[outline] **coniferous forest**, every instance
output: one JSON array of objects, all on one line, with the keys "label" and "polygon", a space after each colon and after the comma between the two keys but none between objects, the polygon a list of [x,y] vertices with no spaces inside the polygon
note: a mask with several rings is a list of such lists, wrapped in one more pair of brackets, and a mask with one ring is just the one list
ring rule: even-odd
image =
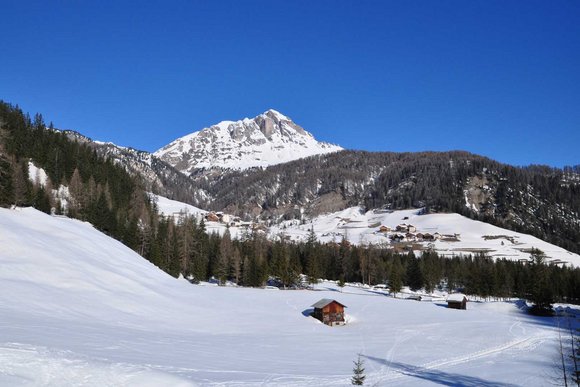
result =
[{"label": "coniferous forest", "polygon": [[[525,298],[542,307],[556,301],[580,303],[580,269],[545,264],[541,252],[533,250],[529,264],[505,259],[494,260],[482,254],[449,258],[442,257],[431,251],[425,251],[418,258],[412,252],[400,253],[375,246],[353,246],[345,240],[324,244],[319,243],[313,232],[305,243],[288,242],[283,235],[277,240],[269,240],[260,232],[249,232],[239,240],[233,240],[227,231],[223,236],[206,233],[204,222],[184,215],[178,221],[157,215],[156,207],[140,183],[120,166],[100,156],[89,146],[71,140],[45,123],[42,116],[37,114],[32,119],[17,107],[0,102],[0,207],[31,206],[49,214],[54,208],[57,215],[66,211],[66,215],[92,223],[98,229],[122,242],[174,277],[181,274],[199,281],[214,277],[222,283],[228,280],[246,286],[261,286],[273,276],[281,286],[290,288],[300,286],[299,274],[306,274],[311,282],[321,278],[371,284],[387,284],[394,294],[407,285],[413,290],[424,289],[428,292],[444,287],[449,290],[459,290],[486,298]],[[44,185],[31,183],[28,164],[32,162],[47,173],[48,178]],[[69,187],[67,199],[56,199],[54,192],[61,186]],[[60,200],[67,200],[66,206]]]}]

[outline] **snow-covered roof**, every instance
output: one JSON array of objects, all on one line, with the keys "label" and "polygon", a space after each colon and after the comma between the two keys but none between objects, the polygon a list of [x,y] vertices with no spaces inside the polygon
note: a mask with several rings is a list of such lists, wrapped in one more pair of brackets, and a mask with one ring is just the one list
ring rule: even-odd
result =
[{"label": "snow-covered roof", "polygon": [[321,309],[330,304],[331,303],[335,302],[340,305],[344,307],[346,307],[345,305],[337,301],[332,299],[327,299],[326,298],[319,300],[319,301],[312,305],[312,307]]},{"label": "snow-covered roof", "polygon": [[450,294],[447,298],[446,302],[462,302],[464,299],[467,300],[467,296],[461,293],[453,293],[455,294]]}]

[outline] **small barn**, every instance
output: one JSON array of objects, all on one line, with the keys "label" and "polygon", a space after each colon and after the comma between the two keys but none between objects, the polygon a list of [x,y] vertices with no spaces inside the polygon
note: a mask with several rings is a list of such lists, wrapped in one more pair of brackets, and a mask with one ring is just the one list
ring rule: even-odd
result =
[{"label": "small barn", "polygon": [[322,299],[311,306],[315,308],[312,316],[324,323],[324,324],[332,326],[335,325],[341,325],[345,324],[344,308],[347,307],[336,300],[330,299]]},{"label": "small barn", "polygon": [[448,308],[458,309],[462,309],[465,310],[468,299],[467,298],[464,294],[458,293],[454,293],[456,294],[452,294],[447,297]]},{"label": "small barn", "polygon": [[387,226],[383,225],[381,225],[379,229],[379,232],[383,233],[390,232],[391,230],[391,228]]}]

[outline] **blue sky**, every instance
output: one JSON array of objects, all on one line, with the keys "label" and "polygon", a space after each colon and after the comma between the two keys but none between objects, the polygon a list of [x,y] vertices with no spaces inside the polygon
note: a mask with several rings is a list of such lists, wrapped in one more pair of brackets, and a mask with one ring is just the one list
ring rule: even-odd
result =
[{"label": "blue sky", "polygon": [[377,151],[466,150],[516,165],[541,164],[560,166],[580,163],[580,1],[236,1],[99,2],[71,1],[2,1],[0,29],[0,99],[20,105],[26,112],[40,112],[57,127],[75,129],[93,138],[152,151],[181,136],[223,120],[252,117],[270,108],[283,112],[322,140],[338,143],[346,148]]}]

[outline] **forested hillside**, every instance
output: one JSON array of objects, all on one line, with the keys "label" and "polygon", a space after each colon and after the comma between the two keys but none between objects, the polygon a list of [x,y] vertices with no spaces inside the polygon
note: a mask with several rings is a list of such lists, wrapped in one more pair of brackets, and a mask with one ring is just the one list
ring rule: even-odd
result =
[{"label": "forested hillside", "polygon": [[575,252],[580,252],[580,170],[579,166],[561,169],[542,166],[514,167],[462,151],[406,153],[344,151],[327,155],[312,157],[266,168],[239,172],[233,171],[221,175],[215,174],[209,178],[203,172],[195,179],[199,188],[207,192],[207,199],[191,203],[200,207],[226,211],[243,215],[274,219],[300,217],[302,208],[307,215],[315,216],[321,213],[341,210],[350,206],[363,205],[366,209],[383,208],[399,209],[425,207],[426,211],[454,212],[516,231],[528,233]]},{"label": "forested hillside", "polygon": [[[39,113],[32,120],[18,108],[2,102],[0,108],[0,205],[7,207],[13,204],[21,206],[31,206],[48,213],[54,208],[57,213],[65,212],[70,216],[90,222],[96,227],[135,249],[141,244],[142,233],[151,222],[152,213],[148,198],[132,177],[121,167],[108,160],[98,156],[96,152],[85,144],[69,140],[63,133],[48,128]],[[32,184],[29,174],[29,162],[44,170],[48,176],[47,182]],[[57,199],[55,192],[59,187],[65,187],[65,199]]]}]

